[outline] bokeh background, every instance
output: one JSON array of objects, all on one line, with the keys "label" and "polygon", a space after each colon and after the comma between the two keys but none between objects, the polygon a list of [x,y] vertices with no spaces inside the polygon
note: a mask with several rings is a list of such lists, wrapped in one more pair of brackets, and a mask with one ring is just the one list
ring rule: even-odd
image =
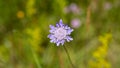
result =
[{"label": "bokeh background", "polygon": [[50,40],[46,37],[49,33],[49,26],[50,24],[55,25],[62,18],[63,22],[73,28],[74,30],[71,35],[72,36],[74,40],[68,43],[64,43],[70,55],[72,61],[74,65],[78,68],[120,68],[120,0],[0,0],[0,68],[72,68],[65,51],[63,47],[64,46],[57,46],[54,44],[49,42]]}]

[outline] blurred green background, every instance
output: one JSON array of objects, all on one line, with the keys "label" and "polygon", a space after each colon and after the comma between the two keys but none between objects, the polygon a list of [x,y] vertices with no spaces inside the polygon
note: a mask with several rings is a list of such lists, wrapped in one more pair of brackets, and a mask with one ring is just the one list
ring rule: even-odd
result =
[{"label": "blurred green background", "polygon": [[70,42],[65,44],[68,50],[73,63],[77,68],[120,68],[120,0],[0,0],[0,68],[72,68],[69,61],[65,51],[62,46],[57,46],[54,44],[49,42],[50,40],[46,37],[49,33],[49,26],[50,24],[55,25],[61,18],[63,21],[63,23],[67,24],[72,28],[74,29],[71,36],[72,36],[74,40]]}]

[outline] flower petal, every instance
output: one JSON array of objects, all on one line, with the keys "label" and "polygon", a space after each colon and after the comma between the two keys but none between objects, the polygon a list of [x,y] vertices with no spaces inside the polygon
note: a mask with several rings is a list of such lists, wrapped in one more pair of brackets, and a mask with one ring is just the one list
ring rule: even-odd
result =
[{"label": "flower petal", "polygon": [[48,26],[52,29],[55,29],[55,26],[52,25]]},{"label": "flower petal", "polygon": [[61,28],[64,24],[62,23],[62,19],[60,19],[59,24]]},{"label": "flower petal", "polygon": [[49,33],[48,38],[52,39],[55,38],[54,35],[50,34]]},{"label": "flower petal", "polygon": [[57,22],[56,27],[60,27],[60,26]]},{"label": "flower petal", "polygon": [[56,31],[54,30],[49,30],[50,33],[54,33]]},{"label": "flower petal", "polygon": [[56,43],[58,47],[60,45],[60,41],[59,41]]},{"label": "flower petal", "polygon": [[65,42],[65,40],[61,40],[61,41],[62,46]]},{"label": "flower petal", "polygon": [[64,29],[65,27],[65,29],[69,29],[71,28],[67,26],[69,25],[65,25]]},{"label": "flower petal", "polygon": [[69,36],[66,37],[67,42],[69,42],[74,39]]},{"label": "flower petal", "polygon": [[70,35],[71,33],[72,31],[73,33],[73,29],[69,29],[68,31],[67,29],[67,34]]}]

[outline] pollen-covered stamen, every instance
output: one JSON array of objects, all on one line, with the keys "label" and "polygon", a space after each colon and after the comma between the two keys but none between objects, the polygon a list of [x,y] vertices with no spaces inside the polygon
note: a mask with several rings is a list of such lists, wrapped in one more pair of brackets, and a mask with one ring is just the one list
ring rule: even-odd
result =
[{"label": "pollen-covered stamen", "polygon": [[63,28],[59,28],[54,32],[54,36],[59,40],[61,40],[65,38],[67,34],[66,30]]}]

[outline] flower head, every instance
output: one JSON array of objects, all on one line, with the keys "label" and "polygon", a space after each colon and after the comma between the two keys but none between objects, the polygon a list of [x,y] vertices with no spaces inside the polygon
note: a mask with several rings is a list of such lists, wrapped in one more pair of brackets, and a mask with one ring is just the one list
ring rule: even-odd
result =
[{"label": "flower head", "polygon": [[74,29],[72,29],[66,25],[64,24],[63,23],[61,18],[59,22],[59,23],[56,24],[56,26],[50,25],[50,31],[49,29],[50,34],[48,35],[48,39],[49,37],[51,41],[49,42],[54,43],[56,43],[58,47],[61,43],[63,45],[66,41],[69,42],[74,39],[69,36],[73,30]]},{"label": "flower head", "polygon": [[79,14],[80,11],[78,6],[74,3],[72,3],[69,7],[70,10],[75,14]]},{"label": "flower head", "polygon": [[74,28],[79,28],[81,25],[81,21],[78,19],[76,18],[71,21],[71,26]]}]

